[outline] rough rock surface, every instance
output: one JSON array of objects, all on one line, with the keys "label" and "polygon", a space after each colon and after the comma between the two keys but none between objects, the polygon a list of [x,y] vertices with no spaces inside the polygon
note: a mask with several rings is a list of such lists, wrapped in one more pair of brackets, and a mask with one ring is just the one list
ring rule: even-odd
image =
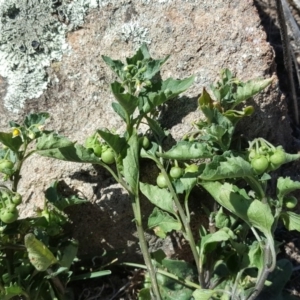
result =
[{"label": "rough rock surface", "polygon": [[[200,113],[197,109],[197,100],[204,86],[208,87],[218,76],[220,69],[229,68],[240,78],[246,80],[258,77],[270,77],[275,73],[274,52],[266,40],[266,35],[260,24],[260,20],[252,0],[207,0],[191,1],[175,0],[168,3],[136,0],[132,1],[113,1],[91,12],[82,28],[69,34],[67,39],[72,49],[71,55],[65,56],[61,62],[54,62],[48,72],[51,77],[49,89],[38,99],[28,101],[22,115],[32,112],[47,111],[52,115],[48,127],[81,143],[96,129],[106,127],[120,131],[124,129],[121,121],[114,113],[111,106],[113,100],[109,85],[116,79],[101,59],[101,54],[117,59],[122,59],[133,54],[140,42],[147,41],[153,58],[161,58],[171,54],[162,71],[162,77],[184,78],[193,74],[196,75],[195,83],[182,97],[169,103],[165,113],[164,124],[175,138],[180,138],[191,126],[192,121],[200,117]],[[133,254],[137,253],[138,246],[131,208],[131,204],[125,193],[107,173],[95,169],[89,165],[62,162],[36,156],[32,156],[25,164],[22,172],[23,178],[20,184],[20,190],[28,200],[22,211],[22,215],[30,215],[35,206],[40,206],[43,200],[43,191],[54,179],[63,180],[70,187],[83,193],[92,203],[72,209],[71,214],[74,221],[74,236],[80,240],[82,253],[91,253],[100,252],[102,248],[111,249],[126,248],[126,252]],[[250,139],[260,135],[277,144],[289,146],[291,133],[285,100],[281,94],[276,75],[273,84],[251,102],[256,107],[256,112],[240,130]],[[22,118],[12,114],[0,106],[0,128],[4,131],[8,120]],[[7,89],[5,79],[0,78],[0,94],[2,99]],[[172,246],[171,240],[163,246],[171,253]]]}]

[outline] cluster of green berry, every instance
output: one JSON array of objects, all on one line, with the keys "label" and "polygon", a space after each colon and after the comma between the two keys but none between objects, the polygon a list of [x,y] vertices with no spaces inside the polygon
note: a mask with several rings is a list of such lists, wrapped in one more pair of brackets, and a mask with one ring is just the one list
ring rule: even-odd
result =
[{"label": "cluster of green berry", "polygon": [[96,133],[91,136],[87,138],[85,142],[85,146],[87,149],[91,149],[97,157],[100,157],[102,161],[106,164],[113,164],[115,161],[115,156],[113,151],[109,146],[104,143],[101,143],[99,139],[99,135]]},{"label": "cluster of green berry", "polygon": [[17,220],[19,216],[18,209],[17,211],[17,206],[21,204],[22,202],[22,198],[20,194],[18,193],[14,193],[11,191],[5,188],[4,188],[0,190],[0,220],[3,222],[8,224],[13,222]]},{"label": "cluster of green berry", "polygon": [[14,171],[14,163],[10,160],[6,158],[2,158],[4,159],[0,159],[0,172],[6,175],[12,175]]},{"label": "cluster of green berry", "polygon": [[[174,165],[170,168],[168,176],[169,176],[171,180],[175,180],[179,179],[184,175],[188,173],[194,173],[198,172],[199,168],[199,166],[195,164],[189,164],[191,165],[185,164],[185,168],[183,168],[179,166],[177,161],[175,159]],[[167,180],[163,174],[161,173],[159,173],[156,180],[157,186],[161,188],[167,188],[168,186]]]},{"label": "cluster of green berry", "polygon": [[255,139],[248,149],[249,153],[248,158],[255,173],[259,175],[269,171],[273,171],[277,169],[286,162],[286,154],[282,146],[275,147],[271,144],[265,140],[261,138]]}]

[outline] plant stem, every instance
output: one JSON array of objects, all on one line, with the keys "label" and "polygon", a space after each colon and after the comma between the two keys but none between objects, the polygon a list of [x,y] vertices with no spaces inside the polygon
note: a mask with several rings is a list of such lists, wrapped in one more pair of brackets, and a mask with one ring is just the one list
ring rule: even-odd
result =
[{"label": "plant stem", "polygon": [[169,177],[162,164],[157,160],[156,161],[156,162],[161,171],[165,178],[169,189],[172,195],[177,209],[184,227],[189,244],[195,261],[198,272],[199,278],[199,282],[202,288],[205,288],[205,284],[204,275],[202,271],[199,259],[199,255],[196,246],[194,238],[191,229],[189,220],[189,216],[186,216],[178,197],[169,178]]},{"label": "plant stem", "polygon": [[154,300],[161,300],[159,289],[156,276],[156,271],[152,263],[146,239],[145,240],[145,235],[142,223],[139,194],[135,195],[131,194],[133,211],[134,213],[137,231],[141,250],[148,272],[149,272],[152,286],[152,289],[155,296]]},{"label": "plant stem", "polygon": [[[189,280],[180,278],[177,276],[166,271],[160,269],[156,269],[156,272],[160,274],[164,275],[177,281],[189,287],[195,288],[197,289],[201,289],[201,286],[197,285],[196,283],[192,282]],[[121,265],[123,265],[135,267],[142,269],[147,269],[147,267],[141,264],[126,262],[121,263]]]}]

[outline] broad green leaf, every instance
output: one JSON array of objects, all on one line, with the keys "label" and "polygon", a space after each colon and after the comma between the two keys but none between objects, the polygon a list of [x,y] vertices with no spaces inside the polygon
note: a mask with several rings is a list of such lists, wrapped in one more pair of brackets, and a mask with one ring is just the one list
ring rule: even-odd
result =
[{"label": "broad green leaf", "polygon": [[166,102],[168,99],[164,92],[158,92],[154,93],[148,93],[148,101],[144,103],[144,105],[142,111],[144,114],[148,113],[160,105]]},{"label": "broad green leaf", "polygon": [[[182,283],[178,281],[161,274],[157,273],[157,279],[162,299],[171,300],[182,300],[191,299],[193,290]],[[166,258],[162,260],[162,264],[157,266],[160,268],[166,270],[170,273],[176,275],[179,279],[192,281],[196,280],[196,275],[195,268],[187,262],[179,260],[172,260]]]},{"label": "broad green leaf", "polygon": [[151,57],[147,46],[144,42],[141,46],[132,57],[126,59],[127,64],[132,65],[130,64],[136,65],[138,61],[142,61],[144,60],[151,59]]},{"label": "broad green leaf", "polygon": [[62,256],[59,262],[62,267],[65,267],[68,271],[73,263],[78,251],[78,242],[75,240],[70,240],[64,248],[63,246],[62,252]]},{"label": "broad green leaf", "polygon": [[161,209],[166,211],[172,214],[176,214],[175,213],[173,205],[173,199],[171,193],[166,189],[162,189],[156,186],[141,182],[140,185],[140,189],[142,193],[143,194],[148,198],[150,202]]},{"label": "broad green leaf", "polygon": [[203,172],[200,177],[203,180],[217,180],[229,178],[236,178],[250,176],[254,176],[250,163],[245,160],[241,157],[226,157],[226,161],[222,161],[222,156],[219,160],[217,156],[215,156],[212,162],[207,164]]},{"label": "broad green leaf", "polygon": [[157,152],[157,156],[169,159],[185,160],[194,159],[206,158],[210,158],[213,156],[213,152],[210,146],[204,143],[196,142],[180,141],[173,147],[168,151],[167,152],[161,153]]},{"label": "broad green leaf", "polygon": [[[44,156],[58,159],[66,161],[70,161],[82,163],[92,163],[97,164],[101,162],[101,159],[96,156],[95,155],[90,149],[87,149],[81,145],[77,144],[75,145],[72,143],[71,145],[59,148],[59,143],[57,144],[58,148],[54,148],[54,146],[49,143],[47,146],[51,147],[48,149],[46,148],[42,149],[36,151],[36,153],[42,156]],[[40,147],[41,148],[41,144]]]},{"label": "broad green leaf", "polygon": [[289,231],[296,230],[299,232],[300,232],[300,215],[293,212],[289,212],[290,211],[286,212],[282,212],[280,215],[280,219],[281,218],[284,224],[284,225]]},{"label": "broad green leaf", "polygon": [[52,253],[42,242],[35,238],[35,237],[32,233],[28,233],[30,234],[25,235],[24,239],[25,243],[25,246],[28,252],[28,256],[30,261],[35,268],[39,271],[44,271],[48,269],[51,265],[57,263],[56,259]]},{"label": "broad green leaf", "polygon": [[296,190],[300,189],[300,182],[291,180],[290,177],[284,177],[286,178],[280,177],[277,181],[277,196],[279,199],[283,199],[283,197]]},{"label": "broad green leaf", "polygon": [[217,293],[213,290],[203,289],[198,289],[194,291],[192,295],[194,298],[194,300],[210,300],[213,295]]},{"label": "broad green leaf", "polygon": [[260,270],[264,265],[264,254],[261,248],[261,245],[256,241],[254,241],[252,245],[250,247],[248,255],[250,262],[251,266],[257,267]]},{"label": "broad green leaf", "polygon": [[126,122],[126,112],[119,103],[115,102],[113,102],[112,105],[113,110],[121,117],[124,122]]},{"label": "broad green leaf", "polygon": [[215,217],[215,223],[217,228],[229,227],[230,221],[229,217],[223,212],[223,207],[221,206],[217,213]]},{"label": "broad green leaf", "polygon": [[269,85],[270,85],[273,80],[273,78],[268,78],[270,79],[256,80],[251,80],[244,83],[237,88],[235,100],[235,106],[244,101],[252,97],[264,89]]},{"label": "broad green leaf", "polygon": [[247,216],[252,225],[257,228],[267,236],[270,234],[274,220],[271,210],[268,204],[262,203],[261,201],[257,200],[253,200],[250,205],[247,212]]},{"label": "broad green leaf", "polygon": [[138,296],[138,300],[151,300],[151,297],[150,288],[144,288],[140,290]]},{"label": "broad green leaf", "polygon": [[158,145],[155,143],[153,142],[151,143],[152,147],[150,149],[146,150],[143,148],[141,148],[140,154],[142,158],[155,159],[156,159],[156,153],[158,149]]},{"label": "broad green leaf", "polygon": [[195,173],[190,173],[186,174],[178,180],[175,181],[175,186],[177,193],[182,193],[185,191],[186,193],[190,193],[197,183],[197,177],[198,171],[195,175],[195,177],[193,177],[191,176]]},{"label": "broad green leaf", "polygon": [[10,283],[10,285],[4,287],[5,291],[5,295],[2,294],[2,291],[0,291],[1,300],[5,300],[14,299],[20,298],[17,296],[23,295],[23,291],[22,287],[15,283]]},{"label": "broad green leaf", "polygon": [[124,80],[124,70],[123,72],[124,64],[119,60],[113,60],[109,57],[102,55],[102,58],[107,65],[118,75],[120,79]]},{"label": "broad green leaf", "polygon": [[115,98],[126,112],[128,116],[132,115],[136,108],[138,107],[139,99],[131,94],[127,93],[124,93],[124,89],[121,84],[122,83],[116,82],[115,82],[111,84],[111,89]]},{"label": "broad green leaf", "polygon": [[127,152],[125,157],[123,160],[123,168],[124,176],[126,181],[129,185],[134,193],[134,194],[138,194],[139,190],[138,191],[139,181],[139,145],[138,138],[136,132],[130,137],[130,138],[128,142]]},{"label": "broad green leaf", "polygon": [[26,116],[24,121],[24,125],[28,128],[33,125],[43,125],[45,122],[49,117],[49,113],[45,112],[40,112],[42,113],[33,113]]},{"label": "broad green leaf", "polygon": [[125,138],[121,137],[117,134],[114,134],[108,131],[100,130],[97,131],[97,132],[114,151],[118,154],[120,154],[126,151],[127,144]]},{"label": "broad green leaf", "polygon": [[155,207],[148,219],[148,228],[153,229],[156,235],[162,238],[166,238],[166,233],[173,231],[171,230],[175,230],[177,231],[181,229],[181,223],[166,212],[163,211]]},{"label": "broad green leaf", "polygon": [[70,146],[73,146],[75,143],[71,141],[67,138],[63,136],[61,136],[55,133],[51,133],[49,134],[44,134],[40,137],[37,140],[36,146],[36,150],[47,150],[51,149],[62,148]]},{"label": "broad green leaf", "polygon": [[12,151],[17,152],[22,144],[23,143],[21,137],[19,136],[13,137],[11,133],[0,132],[0,142],[4,145],[11,149]]},{"label": "broad green leaf", "polygon": [[195,76],[192,76],[182,80],[176,80],[172,78],[168,78],[168,79],[162,82],[162,86],[161,89],[162,91],[166,91],[166,90],[170,91],[168,98],[169,99],[173,98],[186,90],[193,84]]},{"label": "broad green leaf", "polygon": [[149,79],[149,80],[153,78],[160,70],[161,66],[165,63],[170,56],[169,55],[164,58],[165,59],[154,60],[150,60],[146,65],[147,69],[146,70],[143,74],[143,79]]},{"label": "broad green leaf", "polygon": [[203,266],[206,260],[207,254],[213,252],[216,248],[220,242],[226,241],[230,239],[230,235],[224,230],[219,230],[214,233],[203,236],[200,242],[200,249],[199,253],[200,259],[199,259],[201,266]]},{"label": "broad green leaf", "polygon": [[269,236],[272,225],[274,221],[274,217],[273,217],[269,206],[257,200],[252,201],[245,198],[242,194],[238,193],[238,188],[228,183],[221,184],[220,182],[201,182],[201,184],[213,197],[216,201],[231,212],[239,217],[243,220],[248,224],[253,226],[257,228],[267,236]]},{"label": "broad green leaf", "polygon": [[162,142],[165,137],[167,136],[167,132],[163,130],[160,124],[155,120],[146,116],[146,119],[149,126],[155,138],[158,142]]},{"label": "broad green leaf", "polygon": [[73,205],[86,203],[87,201],[88,200],[82,199],[74,195],[68,197],[64,197],[58,193],[58,186],[59,182],[57,181],[56,181],[51,184],[51,185],[45,192],[45,196],[48,201],[53,205],[60,210],[63,210],[68,207]]}]

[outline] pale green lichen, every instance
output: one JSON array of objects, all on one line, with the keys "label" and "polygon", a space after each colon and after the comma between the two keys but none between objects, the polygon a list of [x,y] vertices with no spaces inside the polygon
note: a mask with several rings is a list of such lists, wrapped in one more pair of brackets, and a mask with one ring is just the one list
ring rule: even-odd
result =
[{"label": "pale green lichen", "polygon": [[133,43],[135,49],[139,48],[143,43],[150,44],[151,44],[151,40],[149,37],[149,32],[148,28],[143,27],[138,21],[130,21],[132,22],[125,23],[121,28],[120,34],[121,38],[122,39],[127,42],[130,41]]},{"label": "pale green lichen", "polygon": [[77,0],[71,1],[65,0],[61,1],[57,0],[0,0],[0,75],[7,78],[8,88],[4,101],[5,107],[12,111],[17,112],[23,107],[25,100],[39,97],[47,86],[48,80],[45,67],[49,66],[52,61],[61,59],[63,54],[69,49],[65,39],[66,31],[78,28],[83,24],[85,16],[90,8],[98,4],[93,0]]}]

